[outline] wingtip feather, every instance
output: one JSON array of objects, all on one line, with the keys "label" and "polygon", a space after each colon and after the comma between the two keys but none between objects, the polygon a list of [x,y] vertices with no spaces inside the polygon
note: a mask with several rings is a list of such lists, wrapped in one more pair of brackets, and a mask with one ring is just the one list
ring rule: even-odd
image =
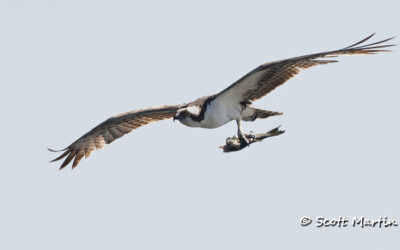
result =
[{"label": "wingtip feather", "polygon": [[353,44],[342,49],[348,49],[360,44],[368,40],[373,37],[376,33],[375,32],[373,33],[360,41],[355,43],[356,44]]},{"label": "wingtip feather", "polygon": [[70,152],[70,150],[68,150],[66,151],[58,157],[50,161],[50,162],[54,162],[59,160],[67,156]]},{"label": "wingtip feather", "polygon": [[56,150],[48,148],[47,149],[48,151],[53,152],[60,152],[64,151],[68,149],[68,147],[65,148],[60,150]]}]

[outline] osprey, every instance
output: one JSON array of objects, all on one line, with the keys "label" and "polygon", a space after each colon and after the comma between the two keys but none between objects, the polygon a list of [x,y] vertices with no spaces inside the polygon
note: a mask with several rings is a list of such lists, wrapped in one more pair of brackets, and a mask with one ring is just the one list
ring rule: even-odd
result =
[{"label": "osprey", "polygon": [[92,151],[99,149],[137,128],[152,122],[172,118],[189,127],[216,128],[234,120],[237,124],[237,136],[243,142],[248,144],[249,135],[244,133],[241,126],[241,121],[252,121],[282,114],[281,112],[268,111],[251,106],[252,102],[264,96],[300,72],[300,70],[320,65],[337,62],[336,60],[319,60],[323,58],[329,58],[341,55],[372,54],[389,50],[381,49],[395,45],[381,44],[394,38],[394,37],[365,45],[364,42],[371,38],[373,34],[362,40],[342,49],[307,55],[263,64],[251,71],[222,91],[216,94],[199,98],[187,104],[173,105],[167,105],[142,109],[120,114],[112,117],[103,122],[82,136],[66,148],[59,151],[48,149],[53,152],[66,151],[51,162],[67,157],[60,167],[61,170],[73,160],[72,168],[75,168],[83,157],[88,157]]}]

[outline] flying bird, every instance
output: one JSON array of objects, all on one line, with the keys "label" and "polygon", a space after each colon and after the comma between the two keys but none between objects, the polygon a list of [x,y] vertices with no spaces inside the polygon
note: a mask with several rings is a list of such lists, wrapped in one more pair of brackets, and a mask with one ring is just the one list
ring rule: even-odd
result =
[{"label": "flying bird", "polygon": [[341,55],[372,54],[390,50],[383,49],[395,44],[383,44],[395,37],[368,44],[364,43],[374,35],[373,34],[356,43],[342,49],[318,53],[281,60],[263,64],[251,71],[219,93],[199,98],[191,102],[177,105],[166,105],[136,110],[114,116],[106,120],[82,136],[66,148],[59,151],[48,149],[53,152],[65,151],[52,162],[66,158],[60,167],[60,171],[73,160],[72,168],[75,168],[83,157],[87,158],[94,150],[99,149],[137,128],[152,122],[172,118],[189,127],[216,128],[235,120],[237,124],[237,136],[243,142],[248,144],[249,134],[245,134],[242,128],[242,121],[253,121],[283,114],[280,112],[264,110],[251,106],[252,102],[261,98],[299,73],[301,69],[306,69],[314,66],[337,62],[336,60],[326,59]]}]

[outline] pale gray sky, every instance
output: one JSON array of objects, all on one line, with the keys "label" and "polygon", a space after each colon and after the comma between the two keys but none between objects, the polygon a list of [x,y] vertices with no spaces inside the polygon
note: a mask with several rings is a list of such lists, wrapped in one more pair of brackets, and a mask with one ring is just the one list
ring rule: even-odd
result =
[{"label": "pale gray sky", "polygon": [[398,243],[400,227],[380,229],[300,227],[301,216],[349,217],[362,216],[373,218],[386,215],[400,222],[399,179],[400,104],[399,83],[400,47],[396,52],[369,56],[341,57],[340,63],[317,67],[305,71],[255,104],[257,107],[284,112],[283,116],[243,124],[245,129],[261,133],[279,125],[288,132],[236,153],[225,154],[217,147],[236,132],[235,122],[213,130],[193,129],[168,120],[142,127],[81,161],[77,169],[58,172],[59,163],[47,163],[58,155],[48,152],[46,148],[63,148],[111,115],[149,106],[187,102],[201,96],[218,92],[258,65],[268,61],[345,47],[377,31],[376,40],[399,35],[400,1],[145,1],[1,1],[0,6],[0,68],[2,128],[0,191],[0,249],[73,250],[104,249],[230,249],[388,249]]}]

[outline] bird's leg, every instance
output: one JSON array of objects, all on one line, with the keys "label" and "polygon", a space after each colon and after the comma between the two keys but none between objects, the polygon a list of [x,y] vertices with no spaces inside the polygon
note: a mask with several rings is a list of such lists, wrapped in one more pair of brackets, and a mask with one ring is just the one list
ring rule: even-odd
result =
[{"label": "bird's leg", "polygon": [[237,122],[238,130],[237,134],[240,141],[246,144],[247,145],[251,144],[250,143],[246,136],[243,132],[241,126],[241,119],[237,119],[236,122]]}]

